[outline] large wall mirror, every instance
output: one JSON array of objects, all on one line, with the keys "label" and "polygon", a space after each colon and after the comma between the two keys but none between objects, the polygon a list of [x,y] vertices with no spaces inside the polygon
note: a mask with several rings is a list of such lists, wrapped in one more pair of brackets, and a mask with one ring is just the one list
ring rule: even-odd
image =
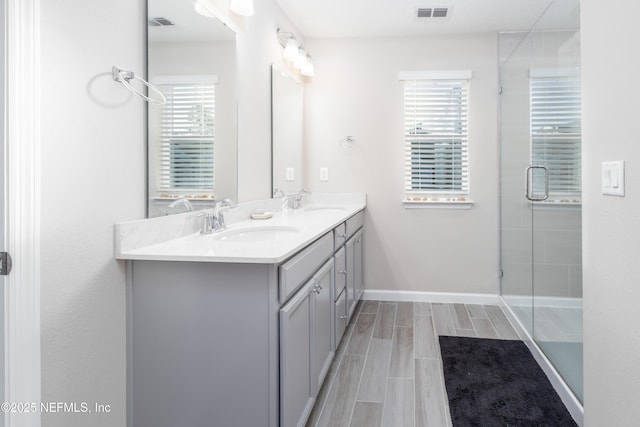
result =
[{"label": "large wall mirror", "polygon": [[291,76],[288,71],[279,69],[275,64],[272,68],[272,191],[280,190],[286,194],[296,193],[303,188],[303,172],[302,168],[303,160],[302,144],[303,132],[303,89],[302,84]]},{"label": "large wall mirror", "polygon": [[148,0],[148,80],[163,92],[167,100],[165,105],[148,105],[148,215],[152,217],[211,207],[215,200],[227,198],[237,201],[237,84],[236,37],[234,32],[218,20],[208,8],[205,0]]}]

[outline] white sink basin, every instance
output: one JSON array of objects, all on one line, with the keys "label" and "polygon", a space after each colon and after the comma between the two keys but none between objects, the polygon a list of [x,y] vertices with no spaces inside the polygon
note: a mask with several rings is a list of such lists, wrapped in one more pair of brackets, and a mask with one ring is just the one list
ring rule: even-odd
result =
[{"label": "white sink basin", "polygon": [[263,227],[255,227],[240,229],[223,231],[212,235],[213,239],[221,241],[236,242],[253,242],[270,241],[279,239],[292,237],[301,230],[299,228],[288,226],[265,226]]},{"label": "white sink basin", "polygon": [[312,205],[304,207],[305,212],[306,211],[325,211],[323,212],[332,211],[337,212],[346,210],[345,209],[345,208],[339,206],[323,205]]}]

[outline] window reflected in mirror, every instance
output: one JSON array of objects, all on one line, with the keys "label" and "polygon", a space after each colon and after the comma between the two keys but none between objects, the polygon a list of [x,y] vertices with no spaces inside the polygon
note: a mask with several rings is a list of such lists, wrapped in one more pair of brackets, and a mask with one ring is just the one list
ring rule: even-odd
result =
[{"label": "window reflected in mirror", "polygon": [[236,42],[235,33],[223,24],[205,6],[191,0],[148,0],[148,41],[147,48],[149,81],[161,90],[167,99],[166,105],[148,105],[148,216],[153,217],[212,207],[215,200],[227,198],[237,201],[237,105]]}]

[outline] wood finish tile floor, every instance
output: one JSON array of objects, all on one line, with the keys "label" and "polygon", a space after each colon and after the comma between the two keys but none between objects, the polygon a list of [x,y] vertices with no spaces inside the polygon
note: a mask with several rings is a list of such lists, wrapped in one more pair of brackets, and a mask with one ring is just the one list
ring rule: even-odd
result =
[{"label": "wood finish tile floor", "polygon": [[346,331],[308,421],[306,427],[372,427],[376,426],[391,427],[440,427],[451,426],[450,417],[444,384],[438,340],[438,335],[452,335],[488,338],[519,339],[499,306],[482,305],[368,301],[362,301],[357,308]]}]

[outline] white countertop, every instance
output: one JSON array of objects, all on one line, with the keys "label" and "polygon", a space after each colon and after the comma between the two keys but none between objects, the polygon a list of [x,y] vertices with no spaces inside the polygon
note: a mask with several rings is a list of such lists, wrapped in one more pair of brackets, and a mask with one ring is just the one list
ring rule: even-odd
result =
[{"label": "white countertop", "polygon": [[[278,237],[271,240],[261,239],[240,241],[232,240],[221,240],[219,233],[203,235],[198,232],[201,219],[197,217],[198,212],[175,215],[116,224],[115,229],[116,258],[124,260],[142,260],[277,264],[287,259],[356,213],[365,208],[366,198],[364,194],[311,194],[302,209],[281,211],[280,207],[281,203],[279,199],[271,199],[240,204],[226,214],[227,228],[224,233],[228,231],[281,227],[292,227],[299,231],[279,233]],[[255,210],[273,211],[273,217],[265,220],[251,220],[248,215]]]}]

